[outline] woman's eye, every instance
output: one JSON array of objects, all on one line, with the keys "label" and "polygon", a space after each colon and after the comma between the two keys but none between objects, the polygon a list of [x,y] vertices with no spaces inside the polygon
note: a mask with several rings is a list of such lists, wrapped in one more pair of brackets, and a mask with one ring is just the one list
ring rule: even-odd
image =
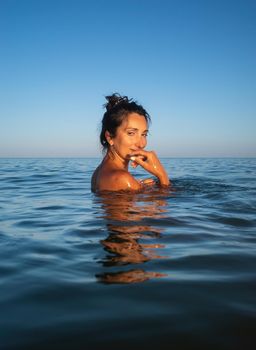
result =
[{"label": "woman's eye", "polygon": [[133,132],[128,132],[128,135],[131,136],[135,135],[135,133]]},{"label": "woman's eye", "polygon": [[147,137],[149,135],[147,134],[142,134],[143,137]]}]

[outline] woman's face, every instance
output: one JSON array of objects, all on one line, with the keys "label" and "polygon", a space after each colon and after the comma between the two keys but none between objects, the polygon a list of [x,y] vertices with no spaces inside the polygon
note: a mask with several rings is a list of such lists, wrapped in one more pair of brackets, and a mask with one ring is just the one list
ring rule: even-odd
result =
[{"label": "woman's face", "polygon": [[147,121],[146,121],[145,117],[136,113],[131,113],[124,119],[121,125],[117,128],[115,137],[110,138],[110,140],[116,153],[123,159],[130,159],[130,155],[132,151],[136,151],[141,150],[145,148],[147,143],[148,127]]}]

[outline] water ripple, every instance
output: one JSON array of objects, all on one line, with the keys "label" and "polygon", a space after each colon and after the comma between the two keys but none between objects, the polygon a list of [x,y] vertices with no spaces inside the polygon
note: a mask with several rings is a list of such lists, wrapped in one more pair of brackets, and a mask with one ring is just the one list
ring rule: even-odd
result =
[{"label": "water ripple", "polygon": [[[171,344],[176,348],[200,348],[204,349],[223,348],[231,349],[250,348],[249,342],[255,339],[256,229],[256,206],[255,159],[162,159],[173,183],[171,190],[132,195],[116,194],[104,196],[96,196],[90,192],[90,177],[99,160],[95,159],[0,159],[0,211],[0,239],[1,247],[0,270],[1,344],[4,349],[83,348],[123,347],[136,348],[145,346],[145,339],[148,346],[162,348],[162,344]],[[136,176],[143,177],[144,173],[136,168]]]}]

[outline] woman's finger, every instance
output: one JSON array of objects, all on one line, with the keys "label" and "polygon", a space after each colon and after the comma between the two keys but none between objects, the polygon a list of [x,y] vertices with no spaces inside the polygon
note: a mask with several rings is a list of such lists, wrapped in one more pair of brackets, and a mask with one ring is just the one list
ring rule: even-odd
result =
[{"label": "woman's finger", "polygon": [[132,161],[131,164],[132,167],[135,168],[138,166],[138,165],[139,164],[134,161]]},{"label": "woman's finger", "polygon": [[147,158],[151,152],[146,151],[142,150],[138,150],[136,151],[132,151],[130,155],[133,156],[139,156],[145,158]]},{"label": "woman's finger", "polygon": [[142,157],[136,156],[132,156],[130,159],[134,162],[135,162],[139,165],[146,169],[147,169],[147,165],[146,161],[141,158]]}]

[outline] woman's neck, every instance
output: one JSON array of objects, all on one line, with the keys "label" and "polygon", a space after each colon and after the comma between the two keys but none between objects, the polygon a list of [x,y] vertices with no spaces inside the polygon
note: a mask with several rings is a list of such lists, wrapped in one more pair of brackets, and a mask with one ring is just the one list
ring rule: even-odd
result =
[{"label": "woman's neck", "polygon": [[106,160],[111,162],[113,164],[118,168],[121,169],[128,170],[128,168],[129,160],[123,158],[115,151],[114,147],[111,147],[107,152],[106,156],[105,157]]}]

